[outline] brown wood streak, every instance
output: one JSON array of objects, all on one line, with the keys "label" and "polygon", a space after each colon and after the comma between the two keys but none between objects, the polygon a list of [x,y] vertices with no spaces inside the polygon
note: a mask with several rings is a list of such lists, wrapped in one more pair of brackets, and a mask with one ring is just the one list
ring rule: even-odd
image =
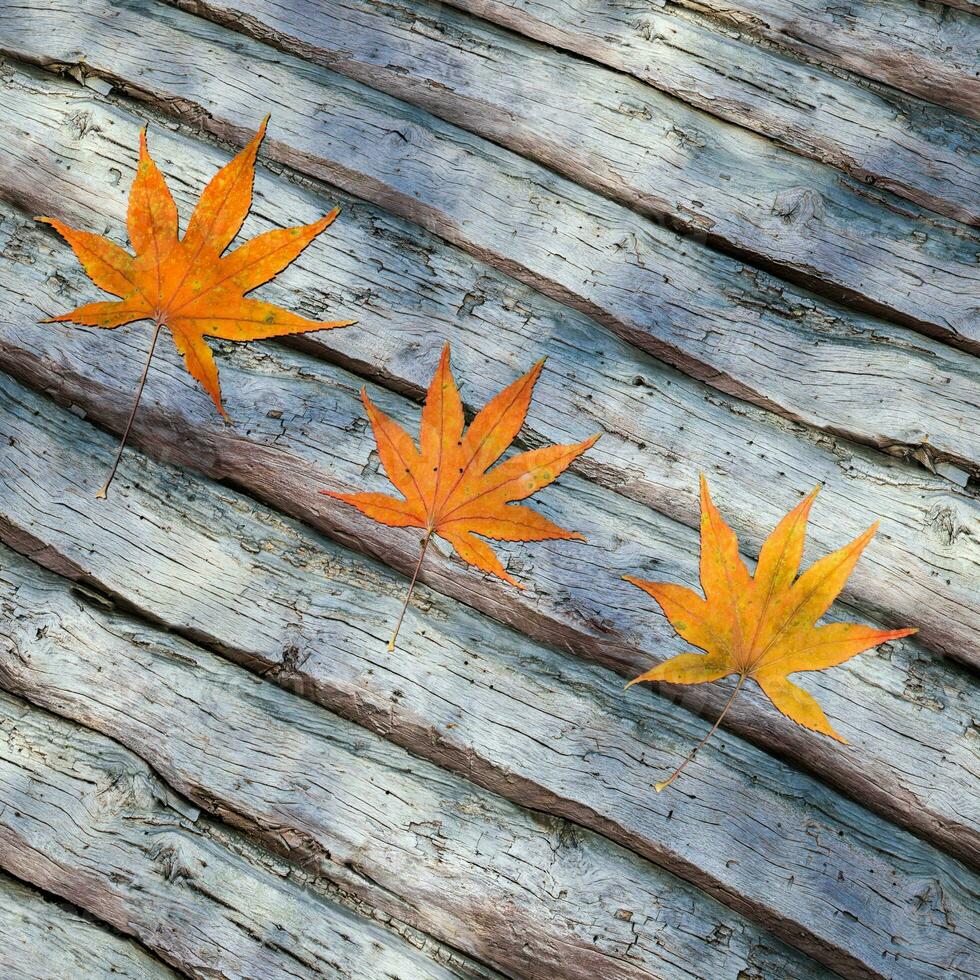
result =
[{"label": "brown wood streak", "polygon": [[80,915],[73,909],[0,872],[0,974],[7,980],[50,980],[55,977],[64,977],[70,980],[102,980],[109,975],[127,980],[177,980],[178,975],[133,942],[119,937]]},{"label": "brown wood streak", "polygon": [[[325,485],[380,489],[387,483],[376,471],[354,377],[301,354],[265,347],[229,347],[220,356],[229,409],[244,425],[239,431],[223,425],[170,351],[162,351],[145,411],[137,421],[136,439],[154,453],[246,487],[251,493],[362,550],[409,571],[418,551],[414,537],[382,528],[316,492]],[[880,811],[959,855],[978,861],[977,819],[961,806],[976,771],[969,745],[971,681],[907,642],[885,656],[861,658],[852,665],[808,679],[835,719],[854,717],[845,734],[864,743],[863,753],[850,757],[748,702],[732,716],[737,730],[768,748],[791,757]],[[511,550],[512,570],[535,588],[519,593],[432,556],[424,573],[429,583],[536,637],[634,675],[678,646],[667,624],[638,591],[622,587],[617,576],[626,572],[695,584],[697,540],[693,530],[597,485],[567,475],[542,498],[549,517],[584,532],[592,544],[553,550],[547,545]],[[0,227],[0,249],[18,289],[3,299],[0,359],[7,370],[115,430],[123,424],[126,391],[146,346],[142,328],[109,332],[39,327],[28,321],[81,300],[89,288],[70,254],[8,211]],[[916,532],[898,551],[904,520],[916,529],[936,498],[906,467],[876,468],[857,457],[847,466],[872,478],[849,489],[835,477],[816,511],[812,557],[839,545],[868,522],[862,515],[877,492],[891,488],[872,511],[892,515],[866,557],[873,574],[860,594],[865,609],[840,611],[845,618],[866,620],[883,598],[902,592],[917,561],[940,562],[956,557],[957,584],[968,586],[974,566],[966,534],[956,534],[952,551],[936,551]],[[385,312],[418,302],[420,285],[432,277],[393,227],[376,216],[348,213],[347,238],[356,262],[403,278],[409,295],[384,303]],[[562,395],[586,382],[596,404],[604,386],[586,373],[583,360],[566,361],[560,345],[539,386],[529,423],[536,442],[566,415]],[[383,317],[378,330],[346,331],[356,350],[399,373],[409,361],[417,378],[427,380],[433,367],[418,350],[438,351],[438,344],[404,346],[404,334],[391,338]],[[487,322],[479,322],[472,340],[455,349],[476,404],[514,378],[514,369],[482,356]],[[748,495],[730,513],[766,515],[766,485],[775,484],[770,527],[787,507],[786,478],[762,473],[746,483]],[[792,471],[798,491],[807,489],[822,472],[802,441],[791,438],[783,451],[760,442]],[[258,199],[275,198],[275,221],[293,223],[318,206],[304,198],[291,202],[287,187],[258,174]],[[545,344],[548,311],[505,293],[479,309],[498,303],[520,309],[517,320]],[[724,430],[724,416],[706,414],[694,397],[680,423],[693,434],[703,419],[708,443]],[[418,411],[400,397],[372,389],[372,398],[413,430]],[[652,419],[682,397],[683,378],[666,379]],[[74,575],[72,558],[41,543],[38,559]],[[679,695],[690,707],[711,712],[717,705],[713,692],[684,691]],[[334,252],[321,268],[345,282],[345,252]],[[443,284],[453,281],[444,254],[425,251]],[[463,321],[442,313],[457,345],[464,340]],[[295,297],[295,285],[285,282],[269,297],[281,303]],[[120,132],[124,120],[90,116],[89,123]],[[11,524],[3,533],[21,550],[32,550]],[[70,155],[74,181],[84,186],[85,164]],[[614,386],[610,400],[622,416],[625,391]],[[743,486],[739,479],[714,482],[718,494]],[[502,348],[510,328],[489,320]],[[210,163],[187,156],[187,177]],[[696,468],[688,464],[678,478],[696,486]],[[922,623],[916,599],[902,622]],[[375,252],[371,243],[392,236],[390,252]],[[179,141],[162,147],[168,159],[181,154]],[[621,456],[635,465],[635,445],[626,443]],[[909,769],[911,733],[915,733],[916,763]],[[766,439],[759,430],[732,445]],[[852,494],[862,502],[861,514],[850,513]],[[438,311],[420,311],[428,329]],[[597,574],[582,576],[583,562],[596,565]],[[568,328],[568,312],[555,311],[557,321]],[[642,428],[646,418],[638,403],[633,411]],[[609,350],[610,364],[629,357]],[[625,362],[627,385],[637,367]],[[743,481],[752,456],[737,469]],[[587,434],[562,429],[561,439]],[[404,359],[388,360],[392,344]],[[879,578],[894,568],[901,578]],[[661,467],[651,479],[668,479]],[[595,451],[615,437],[608,432]],[[925,495],[908,491],[918,483]]]},{"label": "brown wood streak", "polygon": [[857,179],[880,186],[932,210],[975,225],[980,218],[977,184],[980,176],[968,165],[980,142],[979,126],[912,96],[816,67],[749,39],[677,5],[591,4],[586,15],[575,0],[451,0],[451,5],[516,32],[624,72],[702,110],[776,141],[803,155],[837,167]]},{"label": "brown wood streak", "polygon": [[[262,0],[249,4],[249,15],[200,0],[174,0],[183,7],[372,86],[540,162],[585,187],[784,277],[980,353],[978,233],[868,190],[866,184],[846,181],[836,169],[812,162],[666,98],[635,81],[519,38],[429,0],[395,0],[381,5],[362,0],[335,2]],[[974,193],[980,193],[980,170],[963,157],[958,169],[960,181],[975,177]]]},{"label": "brown wood streak", "polygon": [[[86,39],[86,72],[111,80],[163,110],[190,118],[215,135],[239,142],[279,92],[296,95],[276,109],[277,132],[263,144],[268,155],[316,177],[328,179],[423,226],[522,281],[593,316],[623,338],[721,390],[791,418],[875,446],[980,467],[980,426],[974,425],[980,363],[970,355],[901,327],[835,306],[682,237],[519,156],[352,81],[165,6],[143,9],[116,2],[111,19],[103,15],[104,0],[87,0],[98,28]],[[57,40],[67,29],[50,6],[51,23],[39,23],[11,38],[20,53],[50,66],[71,58],[71,42]],[[133,60],[131,37],[150,39],[161,48],[160,59]],[[267,81],[261,93],[242,80],[258,72]],[[175,57],[214,72],[175,67]],[[860,372],[860,388],[847,380]]]},{"label": "brown wood streak", "polygon": [[[0,745],[0,858],[47,881],[42,861],[55,860],[64,876],[48,885],[96,906],[106,894],[119,906],[118,920],[197,976],[205,963],[234,977],[324,976],[334,957],[348,957],[338,976],[436,978],[467,974],[465,957],[456,955],[455,967],[439,965],[382,930],[317,900],[313,887],[322,879],[517,976],[538,980],[689,978],[693,962],[711,974],[754,967],[770,976],[831,979],[821,967],[684,882],[589,831],[543,814],[525,811],[164,631],[83,604],[47,573],[4,554],[0,600],[19,614],[0,629],[0,676],[7,687],[86,726],[84,730],[0,696],[0,726],[8,737]],[[172,786],[203,808],[305,865],[307,877],[293,869],[285,878],[268,855],[257,860],[235,834],[169,805],[167,787],[107,735],[137,752]],[[957,905],[961,886],[941,864],[929,869]],[[92,869],[93,891],[74,895],[85,869]],[[854,960],[846,951],[830,952],[845,967]],[[850,976],[879,976],[857,963]]]},{"label": "brown wood streak", "polygon": [[933,0],[941,6],[947,6],[976,15],[980,15],[980,5],[972,0]]}]

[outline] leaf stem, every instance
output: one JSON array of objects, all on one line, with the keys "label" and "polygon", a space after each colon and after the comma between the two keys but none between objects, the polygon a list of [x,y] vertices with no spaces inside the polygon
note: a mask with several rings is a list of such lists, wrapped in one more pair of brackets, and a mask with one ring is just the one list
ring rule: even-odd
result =
[{"label": "leaf stem", "polygon": [[700,741],[667,780],[655,784],[655,789],[659,793],[673,782],[693,759],[710,737],[715,733],[736,697],[746,678],[746,674],[741,674],[731,695],[711,729]]},{"label": "leaf stem", "polygon": [[395,642],[399,633],[402,623],[405,614],[411,598],[427,548],[433,532],[430,527],[427,532],[421,543],[419,558],[412,577],[408,591],[392,636],[387,646],[388,653],[393,652],[395,648]]},{"label": "leaf stem", "polygon": [[115,458],[108,476],[103,486],[96,495],[96,499],[106,499],[109,487],[114,477],[127,441],[142,394],[146,380],[150,364],[162,325],[161,321],[157,319],[146,361],[142,372],[133,406]]}]

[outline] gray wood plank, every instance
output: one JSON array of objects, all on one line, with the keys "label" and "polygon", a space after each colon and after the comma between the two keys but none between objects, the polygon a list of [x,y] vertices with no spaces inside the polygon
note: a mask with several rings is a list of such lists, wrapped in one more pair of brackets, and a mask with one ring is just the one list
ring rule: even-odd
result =
[{"label": "gray wood plank", "polygon": [[[239,835],[221,831],[173,794],[141,759],[106,737],[38,710],[0,691],[0,864],[22,879],[61,896],[140,941],[187,976],[211,980],[217,977],[254,980],[400,977],[406,980],[449,980],[466,974],[436,963],[401,937],[292,881],[290,866],[268,854],[264,859]],[[29,636],[17,638],[19,654],[29,660],[45,653],[45,628],[57,629],[56,617],[21,608],[12,611],[23,624],[33,618]],[[180,717],[160,718],[159,739],[180,728]],[[159,660],[179,673],[183,669],[174,652],[163,648]],[[11,655],[11,628],[3,624],[4,660]],[[147,719],[139,701],[116,707]],[[107,959],[97,976],[106,977]]]},{"label": "gray wood plank", "polygon": [[[289,0],[252,0],[247,17],[200,0],[189,0],[189,8],[411,103],[540,162],[585,187],[709,243],[713,247],[774,269],[779,275],[903,322],[980,353],[980,233],[915,210],[887,195],[880,199],[862,182],[845,180],[836,169],[803,159],[773,143],[719,121],[621,75],[519,37],[431,0],[403,0],[379,5],[366,0]],[[965,158],[960,168],[973,175],[976,195],[980,195],[980,165]]]},{"label": "gray wood plank", "polygon": [[[785,424],[775,416],[719,395],[637,351],[582,315],[563,308],[389,215],[342,198],[346,210],[335,226],[266,292],[276,301],[312,315],[356,315],[358,326],[306,338],[307,348],[405,392],[425,391],[439,347],[450,340],[467,407],[476,409],[543,353],[549,357],[526,435],[530,442],[579,440],[599,430],[605,434],[576,469],[615,494],[628,496],[690,526],[698,527],[697,473],[711,474],[719,504],[733,521],[750,555],[787,510],[787,495],[807,492],[818,480],[829,487],[811,523],[811,557],[832,550],[880,516],[888,526],[852,577],[846,594],[895,627],[916,624],[923,642],[947,655],[980,664],[980,540],[976,497],[940,477],[896,463],[832,437]],[[2,174],[43,174],[24,191],[29,215],[58,206],[64,218],[123,240],[127,179],[134,166],[138,121],[75,85],[19,74],[11,76],[7,107],[20,138],[0,148]],[[120,432],[141,353],[126,372],[110,368],[118,336],[31,323],[95,297],[66,246],[32,231],[10,211],[2,260],[11,263],[2,355],[5,368],[43,387],[61,388],[79,373],[120,394],[89,409]],[[338,202],[333,193],[321,195],[259,173],[255,213],[243,234],[310,220]],[[173,181],[184,214],[224,154],[155,128],[154,149]],[[313,521],[321,513],[310,488],[291,486],[272,502]],[[196,450],[181,457],[214,473],[212,454]],[[180,441],[164,431],[153,450],[181,453]],[[260,494],[278,493],[251,476],[252,463],[238,477]],[[182,387],[188,406],[207,404],[204,394]],[[585,622],[600,625],[604,620],[585,599]],[[256,418],[255,410],[242,407],[240,421]]]},{"label": "gray wood plank", "polygon": [[[341,540],[410,573],[417,553],[417,535],[383,529],[317,492],[322,486],[385,488],[357,394],[362,379],[299,354],[263,346],[219,350],[227,404],[243,429],[225,427],[169,349],[157,356],[144,406],[136,418],[135,438],[154,453],[248,488],[254,495]],[[625,595],[618,575],[636,572],[696,584],[697,535],[692,529],[583,480],[567,476],[544,497],[553,519],[588,535],[590,546],[561,546],[556,556],[549,545],[505,549],[512,568],[530,587],[521,592],[451,564],[427,561],[422,577],[436,587],[533,636],[634,675],[679,645],[670,628],[640,593]],[[813,681],[845,717],[861,706],[852,734],[874,747],[875,771],[866,756],[844,761],[834,746],[802,736],[791,724],[769,731],[768,712],[732,717],[737,729],[770,748],[804,760],[831,781],[949,848],[979,857],[976,811],[964,813],[960,801],[975,780],[976,768],[964,737],[979,706],[971,703],[969,678],[929,656],[917,643],[908,640],[874,679],[847,666]],[[12,306],[0,307],[0,362],[49,394],[118,431],[125,423],[131,387],[145,355],[145,328],[108,333],[50,330],[23,323],[26,303],[71,298],[66,289],[83,289],[69,255],[49,264],[45,235],[7,222],[0,235],[5,254],[38,257],[23,270],[39,269],[55,286],[31,279],[18,282]],[[927,499],[880,499],[886,529],[864,558],[873,568],[908,570],[910,557],[894,549],[903,526],[895,516],[924,507]],[[821,498],[815,518],[827,522],[826,546],[808,551],[808,561],[860,530],[863,521],[848,511],[850,497],[835,480]],[[528,428],[548,434],[537,417],[568,384],[549,372],[541,383]],[[417,409],[402,398],[372,387],[372,396],[410,429],[417,429]],[[897,761],[909,757],[905,739],[910,732],[918,743],[915,781]],[[840,616],[875,620],[866,602],[841,609]],[[773,499],[785,509],[797,493],[780,488]],[[897,587],[874,576],[867,595]],[[602,576],[582,576],[583,561],[603,568]],[[465,392],[485,376],[474,370],[468,374]],[[702,696],[681,694],[702,709]],[[890,691],[888,707],[882,708],[881,691]],[[420,375],[432,369],[421,357]]]},{"label": "gray wood plank", "polygon": [[[83,12],[52,19],[43,31],[35,24],[17,49],[46,63],[71,61],[81,30],[85,38],[85,71],[113,78],[161,109],[193,119],[210,133],[239,140],[271,106],[276,106],[276,128],[266,147],[270,156],[367,198],[418,223],[523,281],[594,316],[622,337],[716,387],[800,421],[882,448],[898,446],[912,453],[927,444],[934,455],[976,467],[980,461],[980,437],[974,393],[980,385],[978,359],[899,326],[842,309],[686,239],[523,158],[365,86],[167,7],[112,5],[112,18],[105,17],[104,0],[87,0]],[[13,172],[6,194],[35,192],[30,173]]]},{"label": "gray wood plank", "polygon": [[0,872],[0,974],[7,980],[50,980],[61,977],[71,980],[104,980],[108,976],[137,980],[175,980],[179,976],[135,943],[106,930],[64,903],[55,901]]},{"label": "gray wood plank", "polygon": [[888,87],[841,77],[841,73],[802,62],[681,7],[646,3],[584,4],[577,0],[451,0],[451,5],[535,39],[627,73],[702,110],[771,139],[807,157],[835,166],[854,178],[881,187],[945,215],[974,224],[980,219],[976,167],[971,164],[980,150],[980,130],[975,122]]},{"label": "gray wood plank", "polygon": [[[168,783],[261,841],[289,852],[316,875],[503,968],[509,977],[712,978],[754,968],[771,977],[826,977],[826,971],[688,884],[591,832],[559,819],[521,809],[170,634],[81,603],[49,576],[4,562],[2,593],[19,615],[4,629],[7,650],[0,669],[6,685],[123,743],[143,757]],[[36,851],[62,864],[85,862],[100,883],[113,866],[141,880],[148,862],[172,871],[177,895],[206,890],[210,880],[229,881],[236,894],[256,893],[258,910],[312,945],[318,916],[308,895],[293,901],[304,925],[295,928],[288,887],[242,881],[206,856],[210,844],[204,829],[152,802],[160,787],[130,753],[87,730],[31,712],[17,711],[0,695],[0,714],[14,737],[0,751],[1,840],[15,838],[0,854],[30,864]],[[72,845],[105,822],[117,838],[115,863],[96,847],[79,856]],[[107,800],[110,813],[93,828],[86,812],[109,783],[133,788]],[[59,817],[48,798],[58,793],[80,798]],[[424,972],[393,965],[387,968],[392,976],[442,976],[449,971]],[[961,886],[939,866],[922,870],[958,891]],[[58,760],[45,766],[43,755],[48,744],[58,745]],[[157,840],[151,848],[140,845],[146,822]],[[365,976],[388,976],[380,960]],[[38,801],[23,800],[33,780]],[[199,855],[209,863],[201,876]]]},{"label": "gray wood plank", "polygon": [[[405,588],[404,580],[238,495],[142,458],[131,460],[121,478],[127,488],[103,509],[86,500],[95,466],[78,466],[76,456],[101,463],[111,440],[83,421],[8,382],[1,416],[11,420],[0,436],[13,452],[8,495],[31,501],[28,521],[4,519],[6,540],[33,557],[186,635],[509,799],[583,823],[703,887],[840,972],[877,974],[882,964],[929,955],[946,970],[973,958],[971,943],[949,938],[925,906],[902,923],[903,946],[894,941],[894,908],[906,909],[923,891],[923,872],[949,903],[967,899],[976,875],[935,849],[774,758],[729,736],[712,747],[684,792],[656,795],[650,786],[705,727],[660,698],[626,696],[616,675],[539,646],[442,596],[420,593],[398,656],[387,655],[384,647]],[[236,699],[233,668],[220,674],[221,716],[205,725],[223,732],[232,721],[251,733],[263,728]],[[86,681],[66,663],[58,666],[57,709],[93,684],[100,704],[110,697],[100,673]],[[46,681],[15,655],[2,670],[4,683],[33,699],[46,697]],[[311,807],[318,807],[320,788],[337,784],[306,764],[325,753],[311,749],[299,756]],[[133,670],[122,664],[110,671],[126,698],[141,696]],[[159,711],[191,724],[188,710],[151,686]],[[267,739],[275,756],[296,759],[297,733]],[[221,772],[193,780],[214,796]],[[438,778],[417,761],[413,771],[426,787]],[[625,873],[608,867],[594,876],[619,881]],[[972,928],[951,913],[949,929]],[[415,800],[417,791],[396,791],[398,798]],[[154,760],[169,782],[180,778]],[[568,894],[581,896],[581,884],[568,883]],[[852,749],[864,758],[870,747],[861,742]],[[443,855],[451,869],[462,857]],[[442,890],[456,894],[455,878]],[[326,821],[337,806],[324,804]],[[912,747],[902,764],[911,769]]]},{"label": "gray wood plank", "polygon": [[945,5],[907,0],[852,0],[842,7],[829,2],[814,4],[799,0],[740,0],[736,5],[723,0],[679,0],[682,6],[707,14],[742,31],[815,62],[844,68],[976,118],[980,118],[980,27],[974,14]]}]

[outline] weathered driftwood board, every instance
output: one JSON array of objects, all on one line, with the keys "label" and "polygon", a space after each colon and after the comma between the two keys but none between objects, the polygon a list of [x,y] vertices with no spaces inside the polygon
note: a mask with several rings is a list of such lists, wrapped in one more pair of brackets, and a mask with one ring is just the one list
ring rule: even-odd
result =
[{"label": "weathered driftwood board", "polygon": [[933,3],[909,3],[904,0],[851,0],[843,10],[832,3],[807,4],[799,0],[738,0],[737,5],[715,0],[681,0],[681,6],[709,15],[816,63],[842,67],[980,119],[980,74],[977,70],[980,45],[976,23],[977,5],[970,0],[954,3],[965,10],[955,10]]},{"label": "weathered driftwood board", "polygon": [[[313,0],[289,3],[287,10],[272,0],[253,4],[252,32],[292,50],[531,157],[582,185],[732,253],[770,265],[783,276],[865,304],[980,350],[976,297],[980,293],[979,234],[874,195],[860,182],[847,183],[837,169],[813,163],[737,127],[719,123],[637,81],[557,52],[423,0],[406,0],[382,6],[362,0],[324,6]],[[193,0],[192,9],[209,11],[206,4]],[[569,136],[569,119],[576,119],[574,139]]]},{"label": "weathered driftwood board", "polygon": [[[0,859],[19,876],[67,899],[138,940],[184,974],[196,977],[239,976],[258,978],[405,976],[441,980],[471,973],[438,964],[400,937],[311,892],[289,865],[254,850],[235,833],[200,818],[198,809],[175,797],[141,760],[107,737],[40,711],[3,693],[0,697],[0,782],[6,807],[0,819]],[[242,762],[254,774],[258,759],[251,756]],[[139,705],[129,705],[133,716],[147,717]],[[285,827],[272,832],[288,838]],[[169,662],[180,671],[179,658]]]},{"label": "weathered driftwood board", "polygon": [[[25,781],[23,756],[45,756],[48,744],[72,745],[63,762],[30,774],[54,795],[67,795],[62,768],[78,783],[76,807],[85,810],[85,797],[117,786],[120,828],[105,832],[109,847],[146,849],[130,826],[137,820],[157,826],[158,841],[147,856],[163,879],[203,880],[189,891],[208,893],[207,878],[228,882],[245,905],[255,890],[264,899],[251,913],[269,915],[298,944],[320,940],[323,959],[338,945],[329,932],[357,927],[332,921],[302,893],[294,897],[273,878],[256,887],[240,872],[224,871],[209,839],[209,825],[183,814],[135,816],[165,792],[132,754],[87,729],[93,728],[135,749],[174,787],[198,804],[386,911],[514,973],[543,978],[555,976],[628,978],[688,976],[692,962],[729,970],[740,950],[741,962],[791,977],[818,969],[704,895],[601,837],[555,819],[519,809],[359,728],[157,629],[87,607],[33,568],[12,564],[3,581],[3,602],[28,608],[48,589],[43,641],[13,634],[1,669],[6,685],[86,724],[85,730],[17,705],[0,694],[0,717],[18,733],[0,769],[15,794]],[[44,877],[31,861],[36,850],[63,866],[78,861],[79,891],[85,890],[86,870],[101,863],[97,853],[74,854],[73,839],[52,827],[21,799],[24,815],[5,828],[15,863],[26,877]],[[200,930],[220,947],[226,895],[217,894],[210,911],[171,909],[187,916],[169,941],[192,944]],[[40,678],[50,670],[69,680],[60,692]],[[411,975],[443,977],[448,971],[416,969]],[[722,946],[706,941],[716,929],[727,934]],[[114,893],[103,901],[110,907],[125,898]],[[149,914],[164,913],[162,894]],[[134,858],[120,857],[118,866],[125,870]],[[110,768],[101,778],[90,769]]]},{"label": "weathered driftwood board", "polygon": [[8,980],[50,980],[55,977],[74,978],[78,980],[102,980],[109,975],[127,980],[176,980],[179,975],[131,941],[123,939],[79,914],[73,907],[47,897],[4,874],[0,874],[0,973]]},{"label": "weathered driftwood board", "polygon": [[[352,311],[359,319],[357,329],[333,331],[304,340],[304,347],[378,377],[383,384],[414,393],[425,388],[435,354],[446,340],[454,345],[456,367],[468,379],[463,394],[470,407],[480,405],[530,363],[532,350],[549,355],[545,381],[554,373],[562,381],[539,395],[529,427],[529,440],[579,439],[600,430],[604,436],[578,468],[599,484],[697,527],[696,473],[727,475],[716,491],[720,505],[736,519],[741,539],[756,548],[787,507],[786,482],[799,494],[821,481],[834,488],[836,496],[816,510],[810,532],[814,555],[841,545],[841,521],[852,536],[864,528],[845,514],[859,499],[872,513],[889,515],[889,527],[849,583],[849,593],[897,626],[914,619],[929,646],[972,663],[980,662],[980,611],[973,600],[980,589],[980,538],[971,532],[979,514],[976,497],[942,474],[930,475],[820,433],[809,432],[709,390],[630,347],[589,319],[547,302],[475,262],[369,207],[346,210],[343,228],[301,258],[269,295],[301,297],[308,311]],[[117,176],[133,166],[138,120],[114,110],[85,89],[11,70],[0,89],[4,107],[23,135],[22,142],[0,151],[6,195],[30,213],[44,213],[58,202],[68,218],[118,235],[124,226],[126,188]],[[256,213],[246,226],[246,234],[289,222],[306,221],[337,203],[336,194],[316,195],[259,175]],[[213,171],[221,155],[161,132],[154,135],[160,153],[200,181]],[[50,350],[59,343],[115,346],[115,335],[76,337],[12,323],[22,340],[6,347],[9,371],[20,347]],[[16,233],[7,249],[29,276],[40,235],[25,247]],[[71,270],[73,259],[60,247],[58,290],[85,281]],[[29,322],[82,300],[81,292],[37,307]],[[104,421],[122,427],[127,409],[125,401],[115,401]],[[328,505],[308,486],[314,514]],[[107,371],[120,386],[139,374],[136,368],[128,375]],[[499,350],[486,351],[486,334],[502,337]],[[178,198],[189,207],[193,192],[177,187]],[[20,288],[12,302],[29,297],[33,288]],[[46,175],[43,182],[24,178],[35,169]],[[275,481],[264,481],[262,493],[276,493]],[[298,505],[299,486],[283,495]],[[106,355],[85,357],[99,365]]]},{"label": "weathered driftwood board", "polygon": [[[399,579],[280,520],[226,491],[223,512],[236,515],[226,533],[196,482],[144,461],[132,495],[89,516],[75,505],[109,454],[109,438],[17,386],[7,386],[2,403],[10,425],[0,437],[14,448],[21,483],[13,497],[33,496],[34,520],[2,515],[8,541],[50,566],[284,684],[519,802],[576,818],[669,866],[736,905],[762,910],[771,927],[835,965],[839,955],[855,956],[868,941],[862,969],[873,969],[895,905],[910,905],[925,894],[916,866],[936,868],[945,903],[974,892],[974,878],[889,825],[745,746],[720,750],[724,780],[709,769],[702,784],[687,790],[710,815],[725,810],[729,823],[718,831],[714,819],[676,813],[670,797],[649,800],[650,772],[669,763],[663,740],[675,722],[638,698],[623,705],[617,680],[594,669],[565,666],[552,654],[474,617],[456,604],[424,596],[411,663],[388,668],[382,651],[385,627],[397,612]],[[831,880],[835,908],[849,908],[850,916],[808,915],[803,908],[786,916],[798,893],[821,894]],[[14,659],[3,671],[6,685],[30,697],[45,696]],[[941,941],[925,902],[922,913],[923,947]],[[62,532],[47,532],[64,506],[77,512]],[[954,949],[973,955],[956,934],[938,962],[955,962]],[[754,804],[761,784],[769,789],[764,827]],[[676,746],[690,743],[698,726],[676,726]],[[134,686],[132,669],[117,671],[126,692]],[[744,844],[729,840],[732,826],[745,828]],[[869,941],[856,932],[856,924],[880,931]],[[911,946],[915,917],[908,917],[903,941]],[[882,903],[876,882],[888,881],[889,899]],[[194,582],[208,581],[206,596],[194,596]],[[171,705],[167,710],[187,724],[186,713]],[[792,827],[808,827],[804,838],[792,836]],[[794,864],[807,837],[806,860]],[[108,680],[96,684],[105,699]],[[240,712],[229,703],[228,719]],[[201,780],[212,794],[216,783]],[[227,680],[219,685],[230,700]]]},{"label": "weathered driftwood board", "polygon": [[[975,172],[968,164],[977,147],[980,131],[974,121],[957,118],[927,102],[861,79],[801,62],[772,48],[742,43],[736,32],[676,5],[639,3],[584,4],[571,0],[452,0],[452,5],[543,42],[628,73],[682,101],[787,146],[800,154],[832,165],[855,178],[886,189],[950,217],[974,224],[980,221]],[[218,11],[230,9],[211,2],[207,9]],[[292,7],[283,6],[279,15],[288,15]],[[261,24],[247,22],[250,32]]]},{"label": "weathered driftwood board", "polygon": [[[942,7],[899,0],[810,8],[779,0],[584,5],[572,0],[338,2],[62,1],[0,8],[0,418],[0,542],[0,616],[0,946],[4,976],[280,977],[967,978],[980,974],[980,751],[977,744],[980,595],[980,348],[974,57],[979,33],[969,0]],[[274,118],[244,235],[310,220],[340,202],[342,219],[264,294],[307,315],[357,316],[357,327],[278,344],[216,345],[232,425],[222,423],[169,348],[160,351],[110,501],[94,504],[146,348],[146,325],[100,333],[35,322],[97,296],[62,243],[29,219],[47,212],[124,242],[126,197],[142,122],[185,218],[203,183],[270,108]],[[751,561],[778,516],[820,481],[807,559],[835,548],[880,516],[883,529],[829,618],[923,628],[920,634],[804,680],[852,744],[844,748],[804,733],[748,690],[674,791],[658,797],[650,786],[695,741],[728,694],[722,687],[623,691],[621,680],[682,647],[648,598],[618,582],[624,572],[695,584],[698,471],[706,472]],[[519,593],[431,550],[395,657],[382,652],[417,552],[418,535],[371,524],[318,490],[385,487],[356,392],[360,387],[411,430],[439,348],[449,340],[468,412],[547,353],[522,445],[604,436],[540,501],[541,511],[590,540],[502,548],[507,566],[530,586]]]}]

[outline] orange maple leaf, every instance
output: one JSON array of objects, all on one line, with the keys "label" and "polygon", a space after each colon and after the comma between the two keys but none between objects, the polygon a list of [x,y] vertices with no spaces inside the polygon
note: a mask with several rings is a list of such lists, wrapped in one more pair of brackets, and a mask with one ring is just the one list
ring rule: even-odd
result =
[{"label": "orange maple leaf", "polygon": [[594,444],[598,435],[577,444],[549,446],[516,455],[490,470],[521,430],[544,360],[539,361],[529,372],[498,394],[479,412],[465,432],[462,403],[450,369],[450,348],[446,343],[427,393],[420,424],[419,448],[405,430],[375,406],[362,388],[362,399],[372,425],[380,459],[388,478],[405,499],[378,493],[345,494],[325,490],[320,492],[353,505],[373,520],[394,527],[417,527],[425,530],[414,575],[388,649],[392,651],[431,536],[435,534],[451,545],[462,560],[523,589],[505,570],[491,547],[474,535],[505,541],[534,541],[548,539],[584,539],[581,534],[565,530],[529,508],[510,503],[527,498],[556,479],[572,461]]},{"label": "orange maple leaf", "polygon": [[239,342],[351,325],[353,320],[329,322],[309,320],[267,302],[243,297],[284,269],[338,216],[338,208],[310,225],[265,232],[227,255],[222,255],[239,231],[251,206],[255,159],[268,122],[268,115],[249,144],[214,176],[201,195],[182,239],[178,238],[177,208],[165,181],[147,149],[145,128],[141,131],[138,168],[129,196],[127,226],[135,257],[103,236],[71,228],[55,218],[38,217],[64,237],[94,283],[120,299],[87,304],[42,322],[70,321],[82,325],[112,328],[139,320],[153,320],[155,328],[134,404],[110,475],[97,497],[104,498],[117,467],[136,412],[160,330],[166,325],[191,375],[201,383],[225,418],[216,365],[204,335]]},{"label": "orange maple leaf", "polygon": [[842,589],[862,553],[877,531],[877,522],[851,543],[819,560],[797,578],[804,546],[807,520],[819,486],[783,518],[762,547],[754,578],[739,555],[738,540],[711,500],[706,480],[701,476],[701,540],[700,579],[705,598],[681,585],[644,581],[628,575],[624,578],[652,596],[680,636],[705,652],[679,654],[634,679],[627,686],[646,681],[693,684],[715,681],[735,673],[739,680],[714,726],[669,778],[655,786],[658,792],[673,782],[717,728],[747,678],[753,679],[780,712],[802,726],[846,743],[832,727],[814,697],[787,679],[790,673],[824,670],[885,642],[914,634],[915,628],[884,631],[857,624],[816,625]]}]

